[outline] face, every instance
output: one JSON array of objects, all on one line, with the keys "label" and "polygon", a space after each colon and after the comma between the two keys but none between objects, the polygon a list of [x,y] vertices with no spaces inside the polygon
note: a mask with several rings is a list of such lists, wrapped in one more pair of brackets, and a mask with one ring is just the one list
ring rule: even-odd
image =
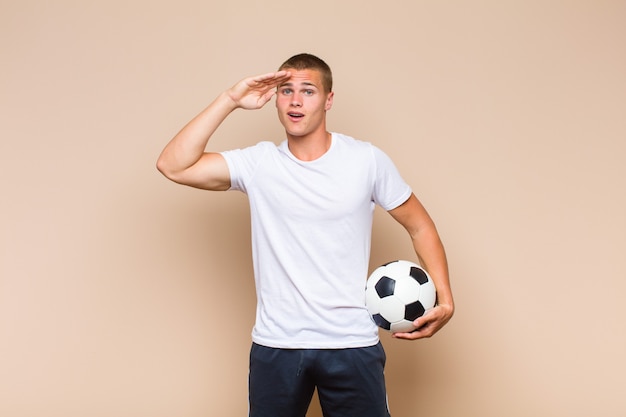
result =
[{"label": "face", "polygon": [[295,137],[304,137],[317,134],[326,134],[326,112],[332,107],[333,92],[325,93],[320,72],[316,70],[307,69],[303,70],[289,70],[292,76],[277,88],[276,103],[279,120],[285,128],[288,135]]}]

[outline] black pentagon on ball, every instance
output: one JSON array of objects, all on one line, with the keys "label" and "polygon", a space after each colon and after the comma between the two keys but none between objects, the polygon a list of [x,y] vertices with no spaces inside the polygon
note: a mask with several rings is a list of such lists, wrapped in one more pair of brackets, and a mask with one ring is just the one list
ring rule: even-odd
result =
[{"label": "black pentagon on ball", "polygon": [[386,276],[382,276],[379,281],[375,285],[376,291],[380,298],[383,298],[388,296],[393,295],[395,287],[395,280]]},{"label": "black pentagon on ball", "polygon": [[425,313],[425,309],[419,300],[414,302],[406,305],[405,308],[405,313],[404,318],[407,320],[412,321],[420,317]]},{"label": "black pentagon on ball", "polygon": [[372,317],[377,326],[378,326],[389,331],[391,327],[391,323],[384,318],[379,314],[373,314]]},{"label": "black pentagon on ball", "polygon": [[410,270],[410,276],[416,280],[420,285],[425,285],[428,281],[428,277],[424,271],[420,268],[415,267],[411,267]]}]

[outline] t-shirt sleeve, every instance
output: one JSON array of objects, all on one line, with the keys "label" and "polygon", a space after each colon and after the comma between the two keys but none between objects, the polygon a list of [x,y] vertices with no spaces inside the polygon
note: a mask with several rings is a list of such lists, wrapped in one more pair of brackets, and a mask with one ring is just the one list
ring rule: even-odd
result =
[{"label": "t-shirt sleeve", "polygon": [[247,193],[246,187],[250,180],[254,176],[254,172],[259,162],[270,147],[275,145],[270,142],[262,142],[250,147],[220,152],[227,164],[229,170],[231,185],[230,190],[235,190]]},{"label": "t-shirt sleeve", "polygon": [[373,145],[373,152],[375,160],[376,171],[373,198],[374,202],[387,211],[396,208],[408,200],[412,192],[411,188],[404,180],[393,162],[388,155],[378,148]]}]

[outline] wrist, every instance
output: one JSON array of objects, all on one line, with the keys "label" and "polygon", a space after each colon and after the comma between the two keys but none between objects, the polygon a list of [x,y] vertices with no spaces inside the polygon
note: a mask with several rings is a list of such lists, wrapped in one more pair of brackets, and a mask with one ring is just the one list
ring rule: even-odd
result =
[{"label": "wrist", "polygon": [[232,93],[230,89],[223,92],[217,97],[216,101],[220,103],[220,105],[227,109],[231,111],[236,109],[240,107],[239,102],[234,98]]},{"label": "wrist", "polygon": [[452,317],[454,313],[455,310],[454,303],[450,301],[451,302],[437,302],[436,307],[438,307],[444,311],[445,311],[445,315],[449,318],[448,319]]}]

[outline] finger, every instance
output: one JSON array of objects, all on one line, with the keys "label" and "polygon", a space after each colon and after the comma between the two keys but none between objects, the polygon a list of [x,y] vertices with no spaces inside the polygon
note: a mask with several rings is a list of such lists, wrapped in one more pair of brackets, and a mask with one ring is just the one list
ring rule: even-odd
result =
[{"label": "finger", "polygon": [[426,336],[416,331],[417,332],[405,333],[396,333],[392,334],[393,338],[409,340],[415,340],[420,339],[426,337]]},{"label": "finger", "polygon": [[396,333],[392,334],[392,337],[397,338],[409,340],[414,340],[418,339],[431,337],[434,333],[432,330],[431,326],[425,325],[411,332],[405,333]]},{"label": "finger", "polygon": [[275,89],[271,89],[265,93],[262,97],[260,101],[261,104],[263,105],[269,101],[276,93],[276,91]]},{"label": "finger", "polygon": [[282,70],[281,71],[264,74],[254,77],[253,76],[253,81],[257,83],[265,84],[269,84],[273,85],[288,79],[291,75],[290,71]]},{"label": "finger", "polygon": [[423,327],[436,320],[436,316],[434,312],[434,310],[430,310],[422,316],[413,321],[413,325],[418,329]]},{"label": "finger", "polygon": [[412,324],[416,327],[412,332],[398,333],[393,334],[392,336],[397,338],[413,340],[417,339],[431,337],[436,331],[437,325],[437,315],[431,310],[423,316],[415,320]]}]

